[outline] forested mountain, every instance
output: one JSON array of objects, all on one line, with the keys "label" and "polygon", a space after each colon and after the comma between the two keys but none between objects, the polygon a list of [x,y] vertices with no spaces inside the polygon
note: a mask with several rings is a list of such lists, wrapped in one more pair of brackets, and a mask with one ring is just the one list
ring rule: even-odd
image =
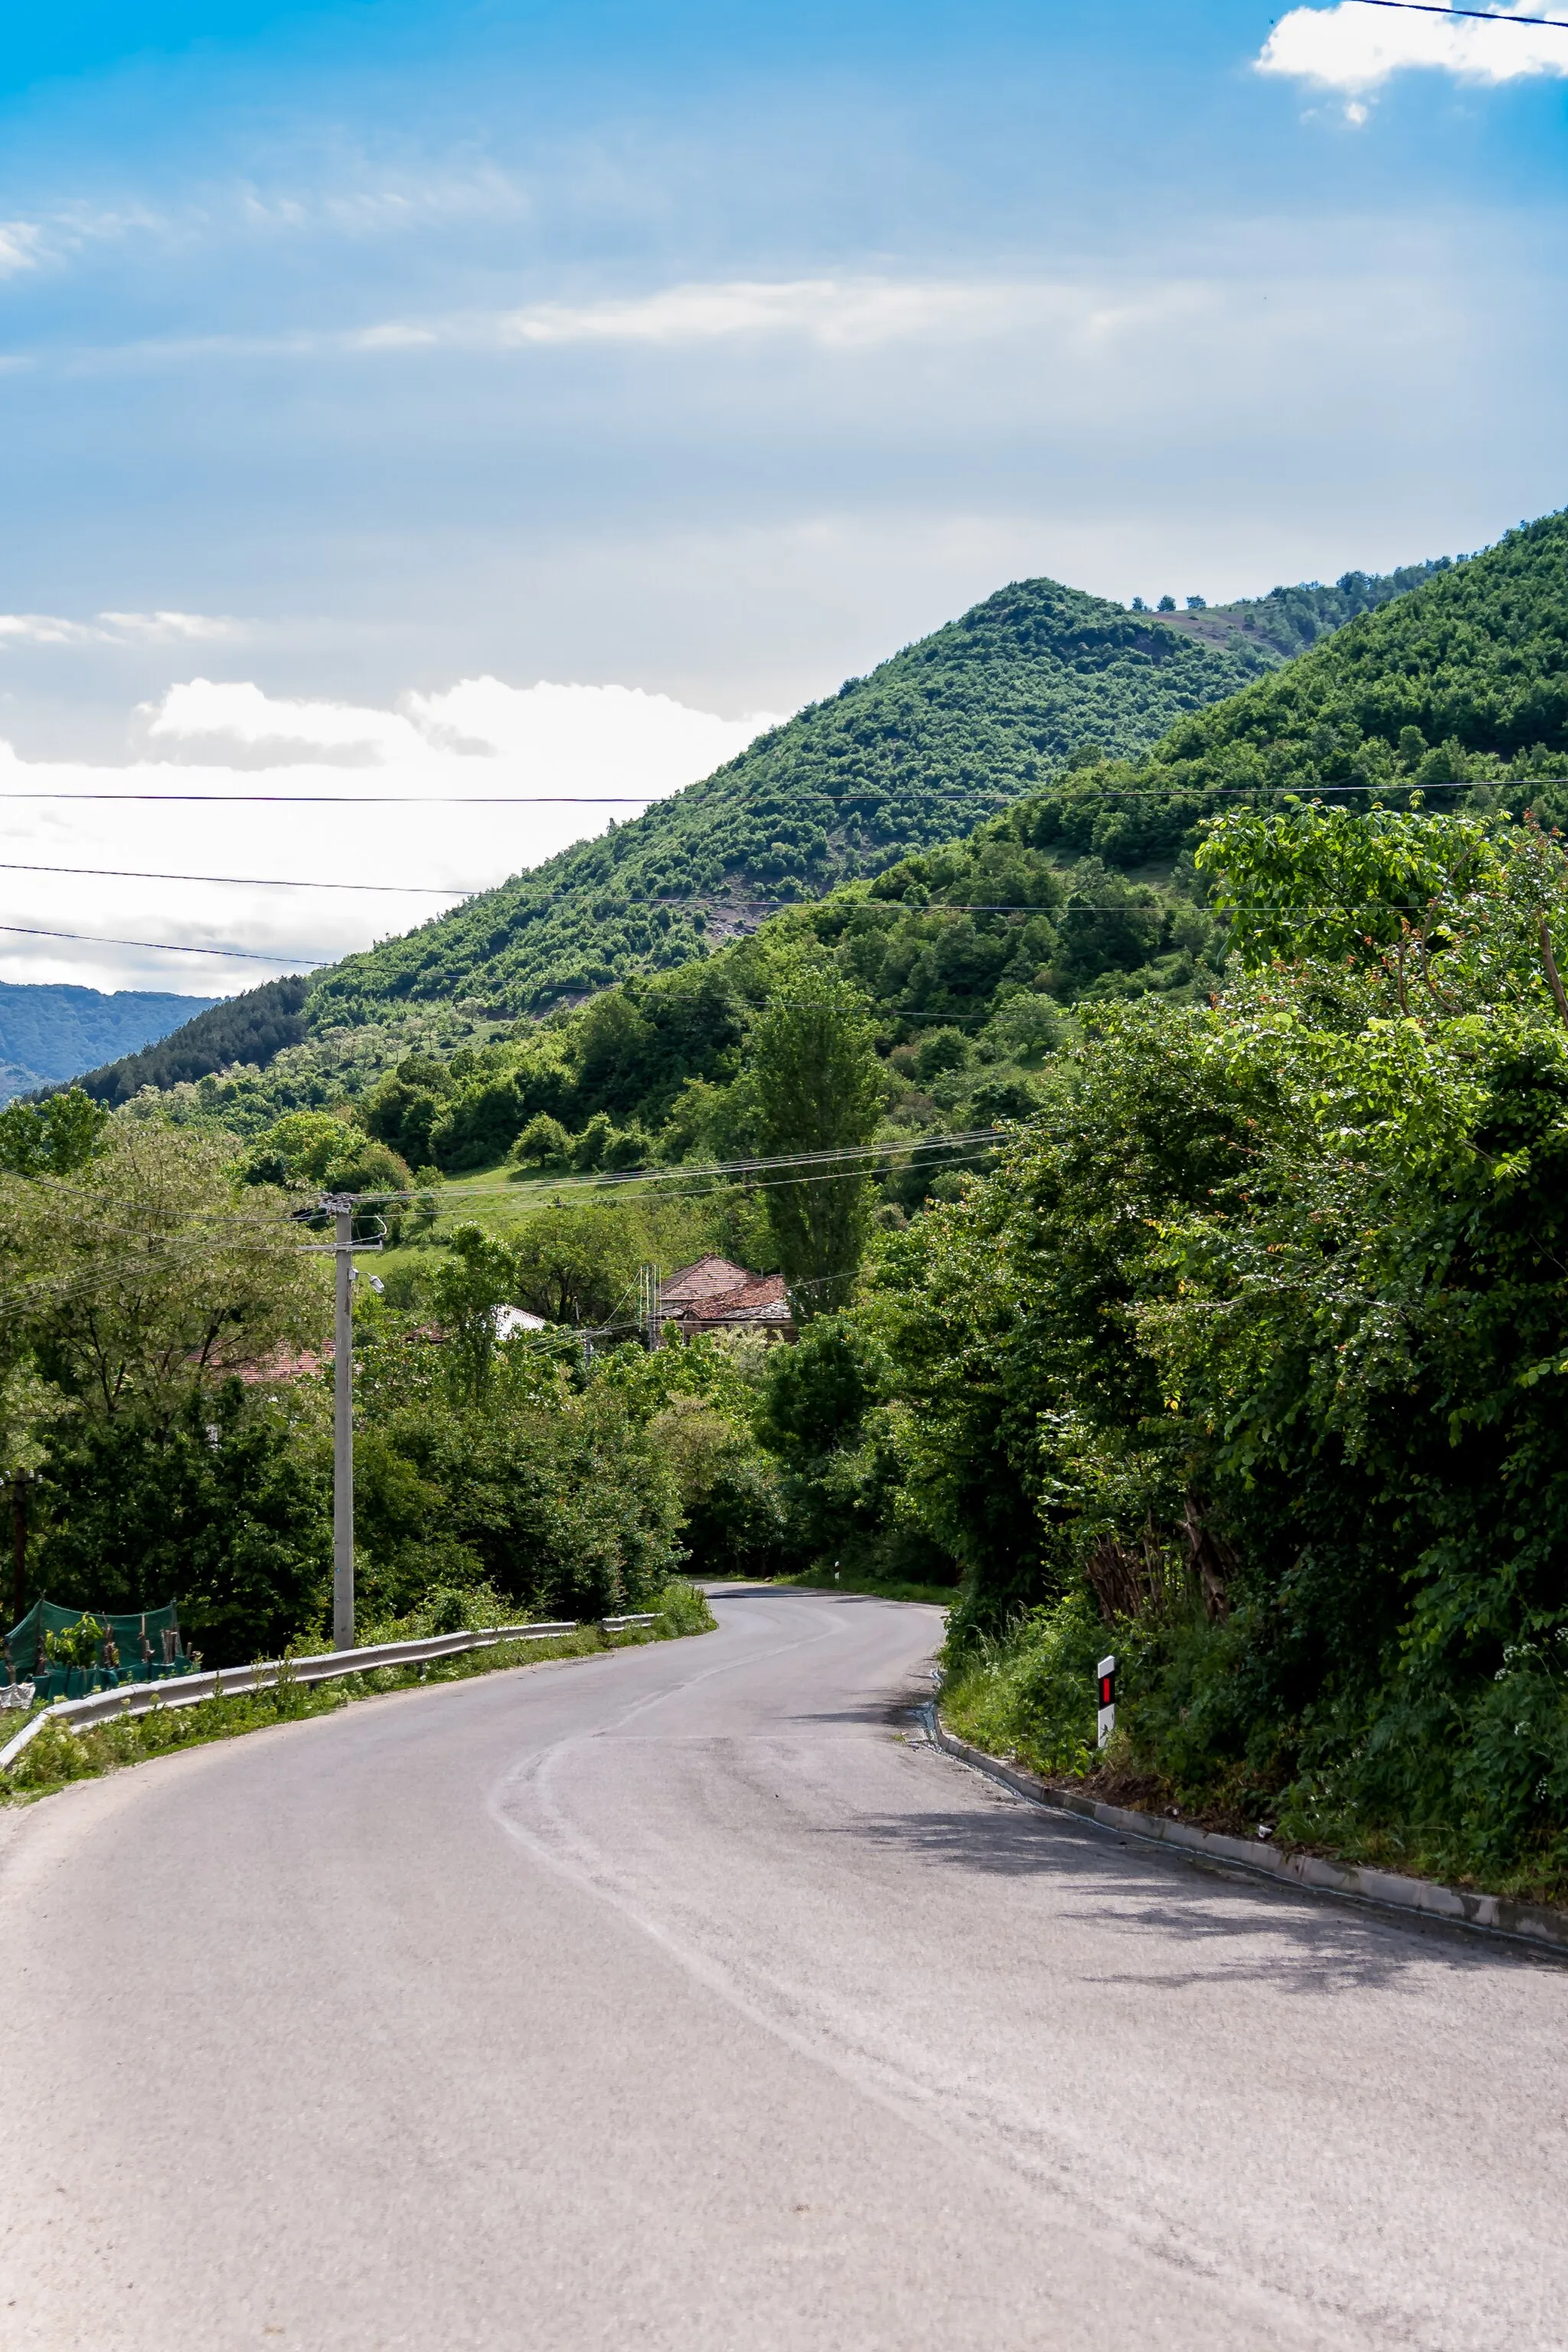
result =
[{"label": "forested mountain", "polygon": [[957,836],[1049,775],[1086,745],[1131,755],[1160,740],[1175,718],[1217,700],[1265,669],[1262,656],[1200,646],[1152,620],[1044,580],[1016,583],[768,734],[713,775],[599,840],[580,845],[402,939],[346,961],[313,985],[312,1024],[361,1017],[390,1002],[476,996],[500,1011],[536,1011],[601,987],[633,968],[678,964],[753,923],[766,905],[816,895],[853,875],[879,872],[910,849]]},{"label": "forested mountain", "polygon": [[310,1033],[383,1020],[400,1006],[475,999],[494,1013],[538,1013],[640,969],[672,968],[755,926],[771,906],[818,896],[848,876],[882,871],[910,849],[957,837],[1086,751],[1132,755],[1158,740],[1175,717],[1220,699],[1268,668],[1267,650],[1201,644],[1158,621],[1041,579],[1014,584],[763,737],[711,776],[597,841],[580,845],[458,908],[306,982],[288,980],[246,992],[146,1054],[92,1071],[82,1083],[100,1099],[117,1103],[146,1086],[169,1087],[238,1063],[265,1063]]},{"label": "forested mountain", "polygon": [[[91,1068],[77,1081],[94,1098],[113,1105],[128,1099],[144,1087],[167,1088],[237,1064],[267,1065],[283,1047],[300,1043],[308,1033],[304,1009],[310,986],[307,977],[295,975],[271,982],[227,1001],[197,1000],[204,1008],[176,1029],[145,1031],[155,1042],[102,1066]],[[82,1067],[80,1058],[50,1076],[68,1076]],[[142,1000],[174,1004],[192,1000]]]},{"label": "forested mountain", "polygon": [[1197,822],[1251,793],[1341,793],[1361,806],[1379,793],[1420,789],[1451,806],[1462,783],[1485,801],[1489,784],[1505,777],[1527,780],[1529,802],[1546,818],[1568,809],[1568,793],[1556,780],[1568,772],[1568,515],[1557,513],[1508,534],[1494,549],[1436,572],[1422,587],[1354,621],[1290,664],[1217,705],[1178,720],[1157,747],[1142,760],[1100,762],[1055,781],[1041,796],[1031,840],[1070,856],[1091,851],[1124,867],[1173,857],[1194,838]]},{"label": "forested mountain", "polygon": [[[1129,826],[1119,787],[1137,757],[1172,742],[1208,709],[1275,689],[1283,648],[1376,608],[1468,571],[1442,562],[1377,577],[1348,572],[1336,586],[1279,590],[1252,604],[1181,614],[1136,614],[1044,580],[1016,583],[760,740],[715,774],[596,841],[580,845],[459,908],[304,982],[277,982],[232,1001],[147,1055],[90,1074],[88,1090],[109,1102],[271,1056],[313,1034],[397,1020],[403,1012],[465,1003],[476,1016],[536,1015],[637,973],[678,968],[753,929],[772,908],[819,898],[850,877],[879,875],[1047,790],[1033,845],[1058,860],[1089,854],[1123,866],[1142,857],[1147,836],[1166,857],[1190,821]],[[1155,922],[1149,952],[1171,947]]]},{"label": "forested mountain", "polygon": [[0,1104],[19,1094],[65,1080],[89,1065],[134,1051],[203,1013],[213,999],[162,992],[125,991],[107,993],[84,986],[45,983],[0,983]]}]

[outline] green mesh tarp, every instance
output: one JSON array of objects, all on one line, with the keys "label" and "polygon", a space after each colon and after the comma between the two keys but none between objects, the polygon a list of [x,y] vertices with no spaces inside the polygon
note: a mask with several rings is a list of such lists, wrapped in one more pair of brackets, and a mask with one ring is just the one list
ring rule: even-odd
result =
[{"label": "green mesh tarp", "polygon": [[[5,1684],[33,1682],[37,1701],[82,1696],[127,1683],[141,1683],[192,1671],[181,1640],[175,1603],[130,1615],[66,1609],[41,1599],[5,1638],[3,1665]],[[103,1630],[89,1662],[74,1663],[59,1654],[61,1643],[87,1614]]]}]

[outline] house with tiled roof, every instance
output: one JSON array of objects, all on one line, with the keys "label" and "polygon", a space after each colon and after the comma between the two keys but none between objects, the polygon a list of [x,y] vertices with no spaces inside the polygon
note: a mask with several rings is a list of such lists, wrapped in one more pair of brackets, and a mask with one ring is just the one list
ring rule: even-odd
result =
[{"label": "house with tiled roof", "polygon": [[703,1331],[761,1328],[793,1339],[795,1329],[783,1276],[761,1276],[722,1257],[710,1255],[680,1269],[659,1286],[658,1319],[661,1329],[689,1337]]}]

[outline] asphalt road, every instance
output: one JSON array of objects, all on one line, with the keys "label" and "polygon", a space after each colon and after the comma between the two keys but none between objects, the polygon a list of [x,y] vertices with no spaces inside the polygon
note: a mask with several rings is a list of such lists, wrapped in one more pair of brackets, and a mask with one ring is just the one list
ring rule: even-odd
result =
[{"label": "asphalt road", "polygon": [[910,1736],[936,1613],[804,1592],[736,1591],[718,1600],[719,1634],[398,1696],[83,1785],[0,1822],[0,2011],[6,2086],[0,2196],[0,2344],[205,2352],[239,2347],[679,2347],[680,2352],[1179,2348],[1551,2346],[1568,2344],[1568,2232],[1563,2224],[1568,1969],[1196,1869],[1042,1815]]}]

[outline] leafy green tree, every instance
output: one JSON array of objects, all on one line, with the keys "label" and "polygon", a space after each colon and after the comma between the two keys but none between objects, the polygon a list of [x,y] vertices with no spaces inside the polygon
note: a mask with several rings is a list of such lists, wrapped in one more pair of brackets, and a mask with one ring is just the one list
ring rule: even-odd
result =
[{"label": "leafy green tree", "polygon": [[796,1346],[771,1351],[755,1417],[759,1435],[771,1451],[791,1465],[802,1465],[855,1439],[876,1392],[865,1346],[851,1322],[842,1316],[823,1316],[805,1327]]},{"label": "leafy green tree", "polygon": [[512,1251],[474,1222],[455,1226],[448,1237],[447,1251],[433,1279],[433,1302],[447,1339],[447,1360],[456,1389],[469,1402],[479,1402],[489,1387],[496,1348],[498,1310],[511,1300],[520,1285],[519,1265]]},{"label": "leafy green tree", "polygon": [[234,1380],[216,1390],[186,1389],[174,1411],[155,1415],[136,1404],[109,1418],[85,1413],[58,1421],[37,1488],[37,1537],[31,1563],[36,1586],[62,1605],[127,1613],[178,1598],[183,1629],[212,1664],[237,1664],[276,1653],[319,1612],[330,1589],[331,1552],[331,1444],[324,1415],[308,1391],[266,1402]]},{"label": "leafy green tree", "polygon": [[304,1110],[289,1113],[254,1141],[243,1169],[245,1181],[300,1192],[372,1196],[364,1215],[356,1220],[356,1231],[377,1232],[371,1216],[380,1219],[392,1240],[396,1241],[408,1209],[412,1181],[408,1166],[396,1153],[353,1123],[324,1111]]},{"label": "leafy green tree", "polygon": [[634,1315],[637,1271],[647,1255],[647,1238],[638,1218],[616,1203],[589,1201],[577,1205],[552,1204],[531,1213],[516,1232],[516,1302],[556,1325],[597,1327],[609,1321],[618,1311]]},{"label": "leafy green tree", "polygon": [[67,1185],[15,1179],[0,1181],[0,1267],[16,1282],[8,1328],[29,1347],[40,1373],[79,1411],[105,1421],[134,1407],[156,1427],[178,1418],[194,1389],[226,1371],[261,1367],[279,1352],[320,1342],[331,1296],[321,1260],[307,1255],[285,1198],[262,1189],[236,1191],[231,1147],[219,1139],[116,1121],[93,1160]]},{"label": "leafy green tree", "polygon": [[[881,1072],[865,997],[826,963],[804,959],[784,965],[747,1038],[746,1081],[757,1108],[757,1138],[763,1156],[821,1154],[868,1140],[876,1129],[882,1090]],[[863,1252],[872,1196],[862,1161],[826,1157],[795,1180],[774,1177],[766,1193],[768,1218],[797,1318],[804,1320],[830,1309],[846,1297]]]},{"label": "leafy green tree", "polygon": [[0,1170],[28,1178],[70,1176],[88,1165],[100,1147],[110,1114],[78,1087],[49,1096],[37,1107],[18,1099],[0,1110]]}]

